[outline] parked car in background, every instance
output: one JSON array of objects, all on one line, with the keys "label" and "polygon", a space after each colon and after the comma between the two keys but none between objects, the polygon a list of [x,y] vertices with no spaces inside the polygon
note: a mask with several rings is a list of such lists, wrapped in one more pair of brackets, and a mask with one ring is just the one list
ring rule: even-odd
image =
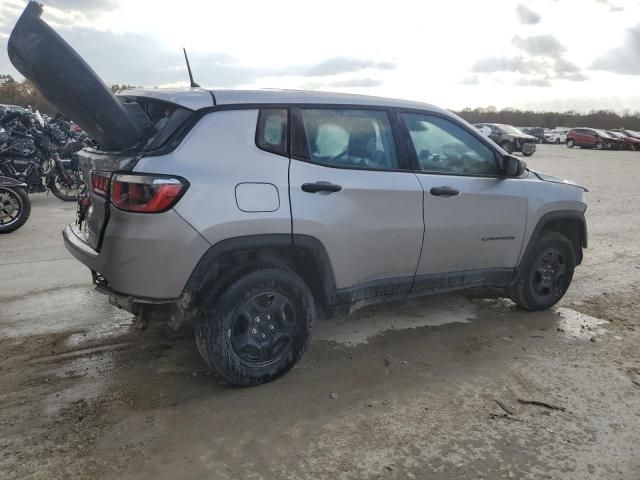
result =
[{"label": "parked car in background", "polygon": [[640,140],[640,132],[632,130],[626,129],[612,129],[613,132],[619,133],[628,137],[635,140]]},{"label": "parked car in background", "polygon": [[609,139],[602,136],[598,130],[590,128],[575,128],[570,130],[567,136],[566,144],[568,148],[572,148],[576,146],[583,148],[605,149],[605,142]]},{"label": "parked car in background", "polygon": [[535,152],[537,139],[533,136],[524,133],[515,127],[504,124],[482,123],[478,123],[473,125],[509,153],[520,152],[525,156],[531,156]]},{"label": "parked car in background", "polygon": [[540,127],[519,127],[518,129],[524,133],[532,136],[536,138],[538,143],[545,143],[545,136],[547,129]]},{"label": "parked car in background", "polygon": [[606,133],[613,136],[617,138],[622,142],[621,149],[630,150],[634,151],[640,149],[640,138],[633,137],[618,131],[607,130]]},{"label": "parked car in background", "polygon": [[619,150],[623,149],[623,145],[624,143],[621,139],[616,136],[609,133],[604,130],[600,129],[595,129],[598,134],[602,138],[604,143],[603,148],[607,150]]},{"label": "parked car in background", "polygon": [[561,127],[557,127],[557,128],[549,130],[545,133],[545,139],[547,143],[562,144],[566,143],[567,137],[567,133],[572,129]]}]

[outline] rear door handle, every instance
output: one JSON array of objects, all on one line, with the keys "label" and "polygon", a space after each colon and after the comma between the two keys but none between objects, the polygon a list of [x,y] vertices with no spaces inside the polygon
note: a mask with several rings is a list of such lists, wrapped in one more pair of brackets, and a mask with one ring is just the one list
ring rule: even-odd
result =
[{"label": "rear door handle", "polygon": [[342,186],[328,182],[322,181],[311,183],[304,183],[301,187],[303,191],[309,193],[326,192],[331,193],[338,192],[342,190]]},{"label": "rear door handle", "polygon": [[449,197],[459,195],[460,192],[456,189],[446,186],[442,186],[440,187],[434,187],[430,189],[430,191],[431,195],[445,197]]}]

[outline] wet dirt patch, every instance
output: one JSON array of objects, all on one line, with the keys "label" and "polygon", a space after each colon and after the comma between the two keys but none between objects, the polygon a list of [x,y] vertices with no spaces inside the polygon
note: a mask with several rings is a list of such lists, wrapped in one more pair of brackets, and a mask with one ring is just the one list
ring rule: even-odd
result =
[{"label": "wet dirt patch", "polygon": [[[637,416],[629,420],[627,411],[640,400],[634,397],[628,377],[607,359],[610,337],[608,331],[596,345],[583,335],[579,326],[589,319],[568,309],[551,312],[522,312],[505,300],[450,296],[423,300],[407,305],[378,307],[354,317],[316,325],[318,337],[298,367],[280,381],[248,390],[225,386],[216,374],[204,368],[188,331],[172,334],[156,323],[144,334],[125,326],[105,326],[105,336],[78,331],[56,336],[16,337],[0,340],[0,350],[7,353],[0,365],[12,385],[0,389],[5,401],[0,408],[4,447],[0,467],[12,478],[176,478],[188,473],[195,478],[214,475],[219,478],[295,478],[425,478],[477,478],[477,472],[488,478],[586,478],[578,474],[605,473],[617,460],[589,463],[594,448],[605,443],[622,447],[620,455],[631,454],[640,422]],[[566,413],[518,403],[518,399],[545,401],[566,407]],[[396,323],[393,329],[384,328],[383,318],[416,318],[416,322]],[[508,405],[517,421],[493,417],[503,413],[495,399]],[[376,327],[359,331],[365,319],[373,317]],[[453,323],[438,322],[452,313],[459,313]],[[576,323],[570,333],[565,323]]]}]

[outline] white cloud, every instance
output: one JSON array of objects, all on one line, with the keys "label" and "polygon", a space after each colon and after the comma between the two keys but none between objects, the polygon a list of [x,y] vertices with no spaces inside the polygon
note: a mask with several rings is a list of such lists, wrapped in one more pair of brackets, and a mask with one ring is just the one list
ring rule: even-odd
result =
[{"label": "white cloud", "polygon": [[[539,0],[534,4],[520,0],[474,2],[462,0],[435,3],[400,0],[384,4],[361,0],[327,0],[314,4],[292,0],[269,2],[242,0],[184,0],[180,2],[156,0],[48,0],[43,18],[53,23],[107,82],[152,86],[185,82],[181,47],[187,46],[197,82],[211,87],[256,86],[300,88],[307,86],[421,100],[455,108],[492,104],[497,106],[548,105],[560,98],[582,106],[582,98],[612,104],[611,94],[631,108],[640,108],[640,102],[626,93],[633,90],[621,74],[625,63],[595,62],[617,46],[626,48],[625,31],[638,23],[640,6],[625,4],[625,15],[609,11],[623,1],[610,1],[607,8],[595,1],[580,1],[580,22],[567,21],[576,13],[576,2]],[[14,72],[6,56],[6,35],[26,2],[22,0],[0,0],[0,72]],[[593,65],[616,73],[601,74],[588,70]],[[597,25],[597,36],[593,31],[588,25]],[[547,81],[552,87],[540,88]]]}]

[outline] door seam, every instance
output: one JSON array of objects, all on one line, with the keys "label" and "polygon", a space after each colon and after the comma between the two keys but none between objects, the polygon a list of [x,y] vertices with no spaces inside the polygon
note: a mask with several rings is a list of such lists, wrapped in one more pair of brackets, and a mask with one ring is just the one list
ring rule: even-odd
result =
[{"label": "door seam", "polygon": [[419,177],[414,173],[416,180],[421,189],[422,193],[421,203],[422,221],[423,226],[422,239],[419,256],[414,272],[413,277],[409,291],[409,295],[414,290],[417,273],[417,271],[419,268],[423,251],[426,234],[425,208],[425,191],[423,186],[419,179]]}]

